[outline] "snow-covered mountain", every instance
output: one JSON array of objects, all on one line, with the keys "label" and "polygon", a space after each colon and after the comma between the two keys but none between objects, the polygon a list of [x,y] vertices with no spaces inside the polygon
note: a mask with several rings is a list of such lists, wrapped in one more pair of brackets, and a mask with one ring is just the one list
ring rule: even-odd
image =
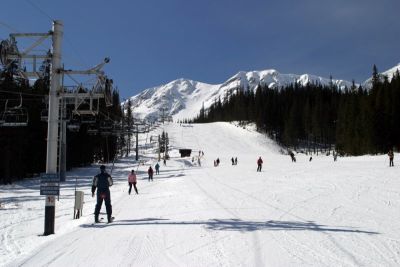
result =
[{"label": "snow-covered mountain", "polygon": [[[325,78],[319,76],[307,74],[300,75],[294,74],[282,74],[272,68],[268,70],[246,72],[242,71],[239,72],[221,84],[209,84],[181,78],[170,82],[166,84],[144,90],[139,94],[131,97],[133,111],[136,117],[145,118],[156,118],[162,115],[172,116],[176,119],[192,118],[198,114],[202,106],[207,108],[216,100],[220,97],[221,101],[228,92],[233,92],[238,88],[243,88],[247,90],[256,90],[258,84],[266,85],[270,88],[274,88],[278,89],[284,86],[296,83],[303,85],[310,83],[315,84],[329,85],[331,83],[341,89],[346,87],[350,88],[352,83],[348,81]],[[400,64],[382,73],[391,79],[396,70],[400,68]],[[367,79],[362,85],[368,88],[371,79]]]},{"label": "snow-covered mountain", "polygon": [[[386,76],[390,82],[397,71],[399,71],[400,73],[400,63],[397,64],[397,65],[381,73],[380,72],[381,76],[382,77]],[[363,83],[363,87],[369,89],[372,87],[372,77],[369,78]]]}]

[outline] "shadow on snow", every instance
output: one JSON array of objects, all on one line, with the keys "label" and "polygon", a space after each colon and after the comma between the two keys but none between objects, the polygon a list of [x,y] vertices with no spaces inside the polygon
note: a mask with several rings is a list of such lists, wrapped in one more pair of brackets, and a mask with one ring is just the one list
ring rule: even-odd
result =
[{"label": "shadow on snow", "polygon": [[145,219],[129,220],[117,220],[110,224],[84,224],[80,226],[83,228],[121,226],[131,225],[138,226],[155,225],[153,226],[162,225],[200,225],[210,230],[225,231],[233,231],[246,232],[266,230],[269,231],[305,231],[328,232],[356,233],[367,234],[379,234],[378,232],[361,230],[353,227],[341,227],[343,226],[333,227],[316,223],[312,221],[303,222],[297,221],[277,221],[273,220],[265,221],[245,221],[238,219],[212,219],[205,221],[170,221],[169,219],[155,218],[143,218]]}]

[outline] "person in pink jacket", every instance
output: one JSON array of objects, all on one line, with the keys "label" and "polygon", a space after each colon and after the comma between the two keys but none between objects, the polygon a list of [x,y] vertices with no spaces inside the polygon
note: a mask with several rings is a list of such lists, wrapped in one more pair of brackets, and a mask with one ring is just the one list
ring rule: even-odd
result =
[{"label": "person in pink jacket", "polygon": [[132,184],[137,195],[138,193],[138,191],[136,186],[137,180],[137,178],[134,170],[132,170],[128,177],[129,189],[129,194],[131,194]]}]

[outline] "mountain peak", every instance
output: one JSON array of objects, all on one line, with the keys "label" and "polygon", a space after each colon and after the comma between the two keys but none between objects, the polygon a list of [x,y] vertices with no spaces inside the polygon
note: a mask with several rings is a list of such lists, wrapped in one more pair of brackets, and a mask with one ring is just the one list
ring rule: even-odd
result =
[{"label": "mountain peak", "polygon": [[[215,101],[219,99],[223,100],[226,95],[231,93],[240,88],[248,90],[256,90],[259,84],[274,89],[278,89],[288,85],[296,83],[304,86],[308,84],[315,84],[328,86],[333,85],[340,89],[349,88],[352,86],[352,82],[327,78],[322,77],[310,74],[283,74],[274,69],[265,69],[267,70],[239,71],[221,84],[208,84],[184,78],[177,79],[166,84],[144,90],[139,94],[131,98],[132,102],[133,112],[138,116],[142,118],[155,118],[159,117],[164,109],[164,114],[173,115],[175,119],[179,119],[192,118],[198,114],[203,105],[206,109]],[[391,79],[396,71],[400,69],[400,64],[382,73]],[[362,84],[367,88],[368,80]]]}]

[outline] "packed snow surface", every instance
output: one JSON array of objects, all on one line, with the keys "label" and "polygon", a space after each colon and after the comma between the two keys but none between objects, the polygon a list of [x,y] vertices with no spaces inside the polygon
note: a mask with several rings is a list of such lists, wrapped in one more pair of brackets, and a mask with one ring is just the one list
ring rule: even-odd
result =
[{"label": "packed snow surface", "polygon": [[[44,224],[44,197],[39,195],[39,179],[32,179],[0,187],[0,266],[288,266],[400,266],[400,184],[397,155],[395,155],[395,167],[388,167],[387,155],[338,158],[334,163],[332,156],[314,155],[311,163],[308,156],[297,154],[297,163],[292,163],[289,156],[281,154],[273,142],[252,130],[225,123],[182,125],[172,123],[159,127],[156,132],[140,136],[140,157],[145,163],[139,166],[134,160],[134,154],[116,161],[112,174],[115,184],[111,189],[114,223],[93,224],[94,199],[90,193],[91,178],[98,172],[98,166],[76,169],[68,173],[66,182],[62,184],[61,195],[56,205],[55,235],[42,236]],[[163,129],[169,133],[171,150],[167,166],[161,165],[161,174],[155,175],[153,183],[147,181],[146,168],[156,163],[157,151],[155,144],[149,142],[151,135],[160,133]],[[73,204],[75,181],[79,190],[86,194],[82,218],[73,221]],[[138,194],[128,195],[127,177],[131,169],[138,170]],[[193,158],[179,158],[178,148],[191,148]],[[260,155],[264,161],[262,172],[256,172],[256,160]],[[204,151],[199,167],[197,162],[199,150]],[[221,165],[214,168],[213,162],[219,156]],[[231,157],[238,157],[238,165],[232,166]],[[101,216],[106,218],[104,205]]]}]

